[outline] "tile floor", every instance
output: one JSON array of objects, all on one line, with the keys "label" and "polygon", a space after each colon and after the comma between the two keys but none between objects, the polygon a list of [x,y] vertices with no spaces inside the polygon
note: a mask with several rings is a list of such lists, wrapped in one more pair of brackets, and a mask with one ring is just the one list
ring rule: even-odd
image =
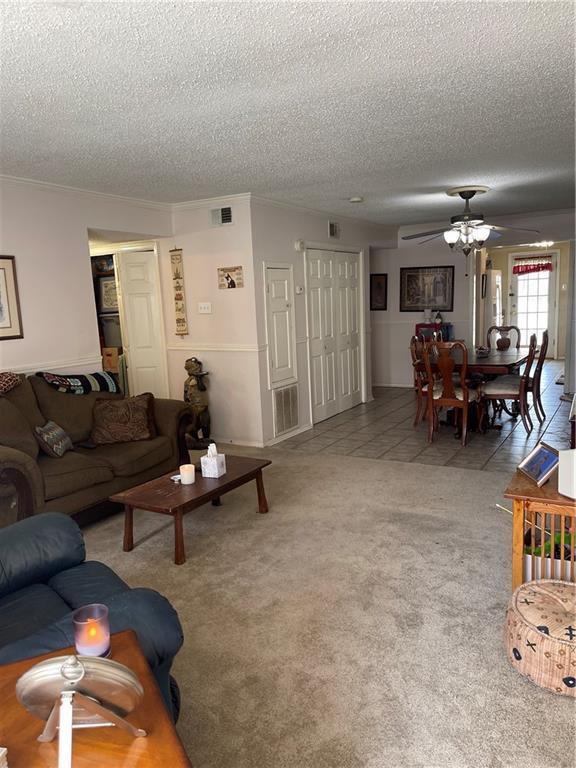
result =
[{"label": "tile floor", "polygon": [[535,427],[530,436],[526,434],[520,418],[514,420],[503,413],[502,430],[490,430],[485,433],[470,432],[466,448],[455,436],[453,427],[441,426],[431,446],[427,441],[427,422],[414,429],[415,397],[412,388],[375,388],[373,401],[356,407],[318,424],[311,429],[279,444],[275,447],[313,454],[319,453],[342,454],[370,458],[434,465],[461,467],[486,471],[511,471],[538,441],[543,439],[551,445],[560,448],[569,447],[569,431],[568,415],[571,403],[559,400],[564,388],[554,383],[563,370],[563,362],[548,361],[544,368],[542,380],[542,401],[547,417],[543,425],[539,426],[535,414],[531,413]]}]

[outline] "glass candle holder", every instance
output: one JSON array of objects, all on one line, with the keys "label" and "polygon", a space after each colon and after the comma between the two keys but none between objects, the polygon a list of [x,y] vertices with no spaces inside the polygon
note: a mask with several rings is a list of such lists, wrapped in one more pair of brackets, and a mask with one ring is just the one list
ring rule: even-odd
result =
[{"label": "glass candle holder", "polygon": [[110,636],[108,606],[101,604],[90,604],[77,609],[73,614],[75,645],[76,650],[79,655],[90,656],[108,656],[110,652]]}]

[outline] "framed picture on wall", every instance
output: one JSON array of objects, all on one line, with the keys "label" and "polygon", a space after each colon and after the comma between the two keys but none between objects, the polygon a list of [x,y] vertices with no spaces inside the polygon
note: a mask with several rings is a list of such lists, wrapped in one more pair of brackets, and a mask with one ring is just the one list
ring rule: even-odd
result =
[{"label": "framed picture on wall", "polygon": [[409,267],[400,269],[400,312],[422,312],[428,309],[439,311],[453,311],[454,293],[454,266],[439,266],[435,267]]},{"label": "framed picture on wall", "polygon": [[118,303],[116,281],[114,276],[109,277],[101,277],[99,280],[99,311],[103,313],[118,312]]},{"label": "framed picture on wall", "polygon": [[370,274],[370,310],[373,311],[387,310],[387,273]]},{"label": "framed picture on wall", "polygon": [[16,339],[23,338],[23,333],[21,315],[14,256],[0,256],[0,340]]}]

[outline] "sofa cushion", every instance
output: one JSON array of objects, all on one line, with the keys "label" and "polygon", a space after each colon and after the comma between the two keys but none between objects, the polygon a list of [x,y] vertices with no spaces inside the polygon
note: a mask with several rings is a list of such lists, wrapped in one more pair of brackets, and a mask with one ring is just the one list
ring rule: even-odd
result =
[{"label": "sofa cushion", "polygon": [[24,416],[31,427],[43,425],[47,419],[43,415],[38,405],[37,399],[28,378],[22,377],[20,385],[12,389],[4,395],[5,399],[11,402]]},{"label": "sofa cushion", "polygon": [[5,397],[0,397],[0,445],[19,450],[29,455],[32,459],[36,459],[38,452],[38,446],[30,425],[21,411],[11,402]]},{"label": "sofa cushion", "polygon": [[70,611],[70,608],[64,600],[46,584],[37,583],[23,588],[0,598],[0,615],[2,619],[0,623],[0,648],[11,643],[18,641],[37,631],[39,627],[46,626],[59,619]]},{"label": "sofa cushion", "polygon": [[114,401],[104,400],[97,400],[94,405],[92,431],[90,437],[91,441],[97,445],[101,445],[146,440],[155,437],[156,433],[154,418],[154,396],[150,393],[145,393],[137,396]]},{"label": "sofa cushion", "polygon": [[60,458],[68,451],[73,449],[73,445],[71,439],[63,429],[53,421],[49,421],[42,427],[35,427],[34,430],[36,438],[41,448],[45,454],[54,458]]},{"label": "sofa cushion", "polygon": [[73,443],[87,440],[92,429],[94,404],[97,399],[117,399],[123,396],[114,393],[96,392],[80,395],[58,392],[39,376],[29,376],[28,379],[37,398],[40,409],[45,417],[39,422],[42,426],[48,419],[60,425],[71,438]]},{"label": "sofa cushion", "polygon": [[75,451],[70,451],[60,458],[51,458],[42,454],[38,457],[38,464],[44,480],[45,490],[45,499],[49,500],[68,495],[84,488],[108,481],[113,479],[113,473],[109,464],[95,456],[93,451],[87,456]]},{"label": "sofa cushion", "polygon": [[115,476],[122,477],[132,476],[148,469],[170,458],[172,454],[171,440],[165,436],[159,436],[150,440],[127,443],[119,443],[99,446],[94,449],[77,449],[76,453],[90,457],[95,456],[109,464],[112,468]]},{"label": "sofa cushion", "polygon": [[21,379],[20,375],[10,372],[0,372],[0,395],[4,395],[13,389],[21,383]]}]

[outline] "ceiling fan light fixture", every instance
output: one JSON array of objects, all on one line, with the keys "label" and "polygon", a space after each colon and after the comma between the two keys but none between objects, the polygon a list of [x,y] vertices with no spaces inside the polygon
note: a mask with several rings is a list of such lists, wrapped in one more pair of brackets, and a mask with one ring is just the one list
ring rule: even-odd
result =
[{"label": "ceiling fan light fixture", "polygon": [[483,244],[487,240],[490,235],[491,231],[490,227],[486,226],[480,226],[473,228],[472,233],[474,238],[479,244]]},{"label": "ceiling fan light fixture", "polygon": [[456,229],[451,229],[444,232],[443,236],[446,242],[452,247],[458,241],[460,237],[460,233]]}]

